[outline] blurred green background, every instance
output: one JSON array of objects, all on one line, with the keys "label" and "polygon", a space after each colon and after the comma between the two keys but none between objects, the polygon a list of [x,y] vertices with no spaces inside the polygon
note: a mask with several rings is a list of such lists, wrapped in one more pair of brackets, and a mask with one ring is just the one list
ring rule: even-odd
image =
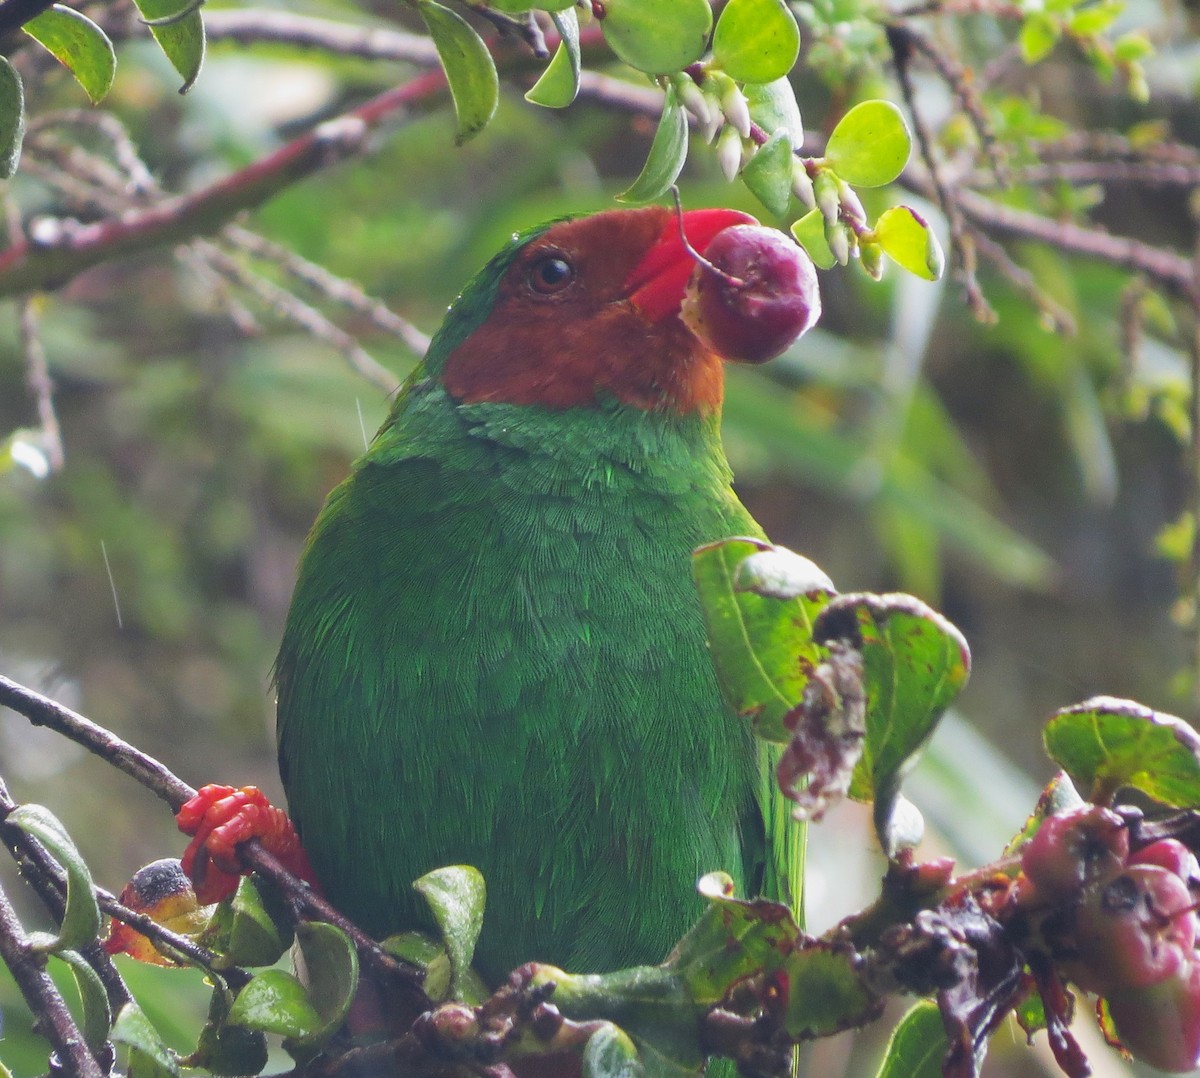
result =
[{"label": "blurred green background", "polygon": [[[948,848],[969,860],[996,854],[1051,771],[1039,750],[1039,726],[1054,709],[1103,691],[1194,718],[1189,635],[1172,619],[1182,587],[1176,565],[1159,553],[1155,537],[1184,509],[1186,365],[1167,304],[1159,304],[1137,361],[1124,347],[1118,317],[1127,274],[1029,246],[1015,250],[1043,289],[1076,318],[1074,337],[1049,329],[1025,296],[983,272],[996,324],[973,321],[954,281],[931,285],[894,272],[878,285],[846,269],[822,274],[825,320],[790,353],[765,368],[730,371],[725,436],[741,497],[775,540],[816,559],[841,590],[910,590],[945,612],[968,636],[975,671],[941,747],[908,786]],[[0,672],[52,694],[159,758],[188,782],[256,783],[277,799],[270,672],[302,540],[321,502],[385,414],[386,400],[331,349],[166,251],[92,269],[38,303],[67,457],[63,471],[41,480],[17,466],[0,475]],[[389,126],[361,159],[320,174],[278,196],[244,223],[362,287],[429,332],[460,285],[512,231],[554,215],[605,208],[641,166],[652,126],[583,101],[563,114],[533,108],[511,92],[482,136],[456,150],[445,105]],[[148,45],[125,45],[111,102],[154,174],[170,189],[195,189],[405,76],[395,65],[215,43],[197,87],[183,99],[161,56]],[[0,773],[17,799],[44,802],[66,823],[103,885],[115,891],[140,863],[183,850],[167,809],[134,783],[14,714],[0,710]],[[1151,71],[1152,105],[1137,109],[1068,52],[1030,73],[1018,65],[1011,82],[1013,143],[1038,109],[1084,128],[1162,121],[1184,142],[1200,139],[1194,88],[1200,54],[1183,32]],[[849,809],[814,831],[813,924],[823,928],[852,907],[877,873],[864,820]],[[1094,210],[1100,220],[1150,240],[1187,246],[1192,229],[1184,197],[1112,186]],[[797,76],[808,125],[831,127],[850,93],[894,95],[869,49],[843,84]],[[0,308],[0,438],[34,421],[13,313]],[[697,147],[681,182],[686,205],[731,204],[770,218],[743,188],[723,182],[711,154]],[[19,1076],[42,1070],[9,985],[0,979],[1,1057]],[[867,1074],[884,1022],[858,1048],[839,1040],[814,1049],[813,1074]],[[325,307],[400,381],[415,357],[364,319]],[[32,114],[82,103],[68,76],[51,70],[29,88]],[[11,193],[26,212],[72,213],[72,205],[29,176],[16,178]],[[175,997],[191,974],[144,972],[166,1023],[185,1029]],[[41,925],[35,905],[6,864],[0,874],[30,925]],[[993,1073],[1030,1073],[1034,1057],[1000,1048]],[[1182,15],[1147,5],[1133,13],[1170,31]],[[965,28],[959,47],[982,57],[993,39]],[[304,10],[335,17],[351,5],[311,2]],[[254,314],[255,332],[230,312],[243,304]],[[929,79],[935,111],[946,89]]]}]

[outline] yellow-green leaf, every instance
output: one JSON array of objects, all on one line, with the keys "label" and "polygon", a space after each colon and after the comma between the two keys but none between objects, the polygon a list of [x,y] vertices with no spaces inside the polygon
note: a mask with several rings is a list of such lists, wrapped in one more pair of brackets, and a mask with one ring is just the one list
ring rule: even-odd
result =
[{"label": "yellow-green leaf", "polygon": [[874,229],[875,240],[889,257],[908,272],[930,281],[939,279],[944,269],[944,255],[939,241],[926,220],[908,206],[897,206],[889,209],[881,215]]},{"label": "yellow-green leaf", "polygon": [[464,19],[448,8],[432,0],[420,0],[419,9],[436,47],[450,87],[457,118],[456,143],[461,144],[478,134],[490,121],[497,109],[499,98],[499,82],[494,62],[483,40]]},{"label": "yellow-green leaf", "polygon": [[205,57],[206,47],[205,32],[199,3],[194,0],[133,0],[141,16],[149,23],[151,33],[166,57],[184,81],[178,92],[186,93],[194,83],[200,72]]},{"label": "yellow-green leaf", "polygon": [[562,108],[572,104],[579,89],[581,68],[578,20],[573,8],[559,13],[553,13],[551,17],[560,34],[561,40],[554,55],[545,70],[534,85],[525,95],[526,100],[534,104],[552,108]]},{"label": "yellow-green leaf", "polygon": [[600,24],[609,48],[625,63],[648,74],[664,74],[681,70],[703,55],[712,25],[712,11],[708,0],[604,0],[604,17]]},{"label": "yellow-green leaf", "polygon": [[23,30],[47,50],[69,70],[94,104],[105,98],[115,76],[116,58],[112,43],[102,29],[78,11],[56,4],[23,25]]},{"label": "yellow-green leaf", "polygon": [[768,83],[784,77],[796,62],[800,45],[800,32],[794,16],[782,0],[729,0],[719,17],[713,38],[713,60],[737,81],[752,83]]}]

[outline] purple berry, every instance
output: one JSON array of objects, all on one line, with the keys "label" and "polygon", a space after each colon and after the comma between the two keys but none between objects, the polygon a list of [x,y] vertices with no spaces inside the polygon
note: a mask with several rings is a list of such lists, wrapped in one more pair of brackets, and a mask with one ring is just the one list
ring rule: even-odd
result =
[{"label": "purple berry", "polygon": [[816,322],[822,310],[814,265],[802,249],[778,230],[754,225],[736,225],[720,231],[706,247],[704,256],[719,272],[701,263],[693,273],[680,315],[694,333],[724,359],[750,363],[763,363],[779,355]]}]

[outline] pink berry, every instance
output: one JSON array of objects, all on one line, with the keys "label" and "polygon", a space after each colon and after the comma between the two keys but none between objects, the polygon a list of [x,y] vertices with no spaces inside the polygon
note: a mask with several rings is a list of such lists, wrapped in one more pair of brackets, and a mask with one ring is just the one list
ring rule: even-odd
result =
[{"label": "pink berry", "polygon": [[750,363],[763,363],[779,355],[816,322],[822,310],[814,265],[802,249],[778,230],[754,225],[734,225],[719,232],[705,249],[705,257],[720,273],[701,263],[693,273],[681,310],[682,319],[696,335],[724,359]]},{"label": "pink berry", "polygon": [[1122,1043],[1138,1059],[1166,1072],[1186,1072],[1200,1065],[1200,966],[1193,963],[1184,968],[1178,975],[1149,988],[1117,990],[1107,996],[1107,1001],[1112,1019]]},{"label": "pink berry", "polygon": [[1088,891],[1075,916],[1075,956],[1062,964],[1063,973],[1085,990],[1105,995],[1113,991],[1144,988],[1177,977],[1188,967],[1193,959],[1197,925],[1190,892],[1183,880],[1172,872],[1157,865],[1131,865],[1111,880]]},{"label": "pink berry", "polygon": [[1189,884],[1194,882],[1200,884],[1200,867],[1194,854],[1177,839],[1163,839],[1142,848],[1129,858],[1129,864],[1155,864],[1172,872]]},{"label": "pink berry", "polygon": [[1021,850],[1022,869],[1041,895],[1052,900],[1071,899],[1088,885],[1115,875],[1124,865],[1128,852],[1128,829],[1120,816],[1104,808],[1088,806],[1043,819],[1039,830]]}]

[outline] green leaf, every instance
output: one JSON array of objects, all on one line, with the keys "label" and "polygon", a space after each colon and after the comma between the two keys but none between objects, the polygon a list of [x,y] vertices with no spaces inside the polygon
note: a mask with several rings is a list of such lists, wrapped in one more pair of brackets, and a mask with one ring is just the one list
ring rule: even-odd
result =
[{"label": "green leaf", "polygon": [[544,107],[557,108],[567,107],[573,102],[579,89],[581,70],[578,19],[572,7],[560,13],[553,13],[551,17],[560,35],[561,40],[554,55],[541,76],[525,95],[527,101]]},{"label": "green leaf", "polygon": [[23,25],[22,29],[48,51],[69,70],[94,104],[102,100],[110,90],[116,69],[116,58],[112,43],[102,29],[78,11],[56,4]]},{"label": "green leaf", "polygon": [[120,1010],[109,1034],[109,1039],[115,1044],[127,1046],[129,1050],[128,1078],[178,1078],[180,1072],[174,1056],[150,1021],[136,1004],[131,1002],[124,1005]]},{"label": "green leaf", "polygon": [[206,1023],[199,1036],[196,1050],[182,1062],[189,1068],[202,1069],[213,1075],[231,1077],[258,1074],[268,1063],[268,1051],[265,1036],[262,1032],[228,1024],[228,1017],[233,995],[222,984],[213,989]]},{"label": "green leaf", "polygon": [[901,781],[932,734],[945,709],[966,683],[970,670],[970,653],[965,639],[953,624],[911,595],[876,595],[864,593],[837,597],[821,613],[816,629],[820,640],[847,639],[861,651],[863,662],[863,685],[867,703],[865,743],[848,794],[858,800],[873,800],[876,831],[889,857],[913,829],[907,817],[912,808],[898,798]]},{"label": "green leaf", "polygon": [[784,77],[793,67],[799,54],[800,32],[794,16],[781,0],[729,0],[722,12],[714,32],[712,48],[714,61],[736,80],[748,83],[768,83]]},{"label": "green leaf", "polygon": [[285,911],[278,902],[266,903],[258,885],[249,877],[242,877],[230,903],[223,946],[217,947],[232,963],[241,966],[267,966],[272,964],[292,945],[293,933]]},{"label": "green leaf", "polygon": [[944,255],[938,239],[926,220],[911,208],[903,205],[889,208],[879,218],[874,229],[875,241],[892,260],[909,272],[926,280],[933,281],[939,279],[944,269]]},{"label": "green leaf", "polygon": [[663,109],[647,159],[638,177],[628,189],[616,196],[618,201],[633,204],[647,203],[659,197],[668,190],[680,173],[686,159],[688,144],[688,128],[686,115],[672,86],[668,86],[665,95]]},{"label": "green leaf", "polygon": [[342,1024],[352,1004],[357,987],[359,970],[357,953],[348,936],[336,926],[320,922],[303,922],[296,928],[296,936],[308,987],[308,995],[320,1022],[317,1028],[306,1034],[291,1038],[284,1046],[296,1056],[298,1046],[306,1049],[306,1056],[322,1046]]},{"label": "green leaf", "polygon": [[1161,804],[1177,808],[1200,807],[1200,735],[1184,721],[1132,701],[1101,696],[1058,711],[1043,730],[1043,741],[1048,755],[1066,772],[1088,801],[1106,803],[1121,788],[1135,788]]},{"label": "green leaf", "polygon": [[1061,25],[1059,21],[1041,13],[1036,13],[1027,17],[1022,25],[1019,36],[1020,49],[1025,63],[1031,65],[1046,57],[1055,47],[1061,34]]},{"label": "green leaf", "polygon": [[692,567],[707,625],[714,663],[727,700],[737,713],[751,720],[755,733],[766,740],[785,743],[791,738],[784,718],[799,703],[811,669],[820,658],[812,636],[814,620],[834,592],[831,582],[810,560],[757,539],[731,539],[700,547],[693,555]]},{"label": "green leaf", "polygon": [[460,145],[476,135],[488,124],[495,113],[499,103],[499,82],[494,62],[483,40],[463,18],[434,0],[419,0],[419,9],[433,40],[449,84],[457,118],[456,143]]},{"label": "green leaf", "polygon": [[268,969],[252,978],[239,992],[229,1012],[228,1020],[230,1024],[296,1039],[312,1035],[322,1027],[321,1019],[302,984],[291,974],[281,969]]},{"label": "green leaf", "polygon": [[67,876],[67,892],[63,918],[58,934],[39,933],[31,934],[31,941],[37,950],[56,952],[68,949],[79,949],[96,940],[100,930],[101,916],[89,868],[59,820],[45,807],[35,804],[26,804],[13,809],[6,821],[39,840],[60,864]]},{"label": "green leaf", "polygon": [[[202,67],[206,50],[206,38],[200,7],[191,0],[133,0],[143,20],[152,23],[150,30],[163,53],[184,81],[178,92],[186,93],[196,81]],[[180,18],[170,18],[183,12]]]},{"label": "green leaf", "polygon": [[757,150],[742,169],[741,176],[748,189],[758,198],[771,213],[781,217],[785,215],[790,204],[793,172],[793,152],[790,137],[784,130],[772,136]]},{"label": "green leaf", "polygon": [[806,252],[818,268],[828,270],[838,263],[836,257],[830,248],[825,235],[825,217],[819,209],[813,209],[789,226],[793,236]]},{"label": "green leaf", "polygon": [[483,924],[486,890],[484,878],[475,868],[468,866],[454,866],[435,870],[418,879],[413,885],[426,901],[442,935],[451,964],[450,997],[459,1000],[464,977],[469,973],[476,943]]},{"label": "green leaf", "polygon": [[679,71],[701,57],[705,49],[712,24],[712,10],[707,0],[605,0],[601,26],[606,42],[619,59],[642,72],[653,75]]},{"label": "green leaf", "polygon": [[6,58],[0,56],[0,179],[9,179],[17,171],[25,130],[25,117],[22,81],[17,71]]},{"label": "green leaf", "polygon": [[80,997],[82,1016],[81,1031],[89,1048],[98,1052],[108,1040],[112,1017],[107,991],[97,972],[83,957],[79,952],[72,950],[62,950],[56,955],[70,967]]},{"label": "green leaf", "polygon": [[941,1078],[943,1061],[948,1049],[948,1041],[938,1006],[930,1001],[921,1001],[909,1010],[892,1032],[877,1078]]},{"label": "green leaf", "polygon": [[486,0],[487,6],[512,14],[520,14],[535,8],[541,10],[553,13],[560,13],[573,7],[575,0]]},{"label": "green leaf", "polygon": [[802,145],[804,136],[802,120],[794,89],[786,77],[771,82],[750,84],[744,87],[744,94],[751,118],[771,136],[781,131],[787,133],[793,150],[798,150]]},{"label": "green leaf", "polygon": [[1072,34],[1084,37],[1097,35],[1106,31],[1121,13],[1123,5],[1115,3],[1103,3],[1088,7],[1083,7],[1073,13],[1069,20],[1069,29]]},{"label": "green leaf", "polygon": [[881,100],[869,100],[859,104],[846,113],[835,127],[828,141],[824,160],[846,183],[862,187],[878,187],[888,184],[898,177],[907,163],[912,143],[910,132],[901,112],[895,104]]},{"label": "green leaf", "polygon": [[1135,31],[1122,35],[1113,42],[1113,55],[1119,61],[1128,63],[1144,59],[1152,55],[1155,51],[1154,46],[1143,31]]},{"label": "green leaf", "polygon": [[582,1068],[583,1078],[641,1078],[643,1071],[635,1044],[625,1032],[610,1023],[605,1023],[589,1037],[582,1054]]}]

